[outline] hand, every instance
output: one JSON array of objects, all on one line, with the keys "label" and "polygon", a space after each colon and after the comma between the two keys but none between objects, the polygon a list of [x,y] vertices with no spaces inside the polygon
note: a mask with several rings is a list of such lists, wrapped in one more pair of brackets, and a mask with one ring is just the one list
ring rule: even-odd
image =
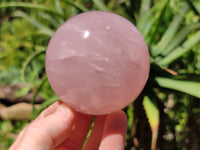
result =
[{"label": "hand", "polygon": [[[75,111],[71,108],[65,104],[60,104],[56,102],[45,110],[31,123],[23,129],[16,140],[10,148],[10,150],[55,150],[81,150],[89,130],[93,121],[93,116],[80,113]],[[124,112],[119,111],[106,115],[98,116],[96,117],[94,126],[90,135],[84,147],[84,150],[124,150],[126,132],[127,128],[127,118]]]}]

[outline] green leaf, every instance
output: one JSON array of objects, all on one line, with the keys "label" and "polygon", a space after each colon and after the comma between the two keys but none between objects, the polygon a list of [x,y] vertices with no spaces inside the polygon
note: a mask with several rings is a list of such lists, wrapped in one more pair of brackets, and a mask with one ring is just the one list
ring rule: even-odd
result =
[{"label": "green leaf", "polygon": [[41,50],[37,51],[36,51],[32,53],[29,57],[27,57],[22,66],[22,69],[20,70],[21,76],[21,80],[24,81],[25,81],[25,71],[30,62],[38,56],[43,53],[45,53],[46,49]]},{"label": "green leaf", "polygon": [[182,80],[178,80],[167,78],[155,77],[157,78],[155,78],[159,86],[170,89],[176,90],[190,95],[194,96],[198,98],[200,98],[200,82],[188,81]]},{"label": "green leaf", "polygon": [[27,86],[20,89],[20,90],[16,92],[16,96],[19,97],[26,95],[31,89],[31,87],[29,86]]},{"label": "green leaf", "polygon": [[179,28],[179,25],[180,27],[182,21],[184,18],[184,16],[188,9],[188,5],[186,3],[182,8],[180,12],[182,14],[177,14],[173,19],[173,20],[170,24],[168,28],[162,37],[159,43],[153,48],[151,52],[152,52],[153,56],[156,56],[162,53],[167,47],[170,43],[172,39],[176,33]]},{"label": "green leaf", "polygon": [[150,97],[145,96],[143,101],[143,105],[148,119],[149,121],[149,125],[150,123],[151,128],[157,128],[159,125],[159,112],[157,107],[152,102],[149,98]]},{"label": "green leaf", "polygon": [[195,33],[192,37],[188,38],[189,39],[185,41],[183,45],[177,48],[162,59],[156,62],[158,63],[158,64],[162,66],[166,66],[168,65],[177,59],[182,56],[186,53],[191,50],[191,48],[200,42],[200,31],[199,31]]},{"label": "green leaf", "polygon": [[151,150],[156,150],[156,146],[158,133],[159,121],[160,123],[159,118],[159,111],[157,107],[152,102],[149,98],[148,96],[145,96],[143,101],[143,105],[148,119],[152,132],[152,139],[151,146]]},{"label": "green leaf", "polygon": [[60,14],[64,14],[60,4],[60,0],[55,0],[55,3],[56,9]]},{"label": "green leaf", "polygon": [[35,120],[36,115],[37,117],[37,113],[34,103],[35,105],[35,100],[37,96],[42,88],[42,87],[45,83],[46,81],[47,83],[47,78],[46,74],[44,74],[40,81],[39,85],[37,86],[32,98],[31,102],[33,110],[32,111],[32,116]]},{"label": "green leaf", "polygon": [[51,37],[54,33],[54,31],[48,27],[42,24],[25,13],[21,11],[15,11],[14,14],[15,17],[21,17],[26,19],[32,24],[39,29],[39,32]]},{"label": "green leaf", "polygon": [[[55,0],[55,6],[57,10],[60,14],[64,15],[64,13],[61,7],[60,0]],[[65,19],[60,17],[59,20],[60,24],[63,24],[65,20],[63,20]]]},{"label": "green leaf", "polygon": [[105,11],[109,11],[105,4],[104,4],[102,0],[93,0],[94,3],[100,10]]},{"label": "green leaf", "polygon": [[134,112],[133,114],[134,110],[133,111],[134,107],[133,109],[133,103],[132,103],[128,106],[127,110],[128,122],[128,127],[131,132],[132,126],[133,128],[134,116]]},{"label": "green leaf", "polygon": [[30,8],[33,9],[43,10],[44,11],[49,12],[58,16],[63,17],[64,17],[64,16],[56,11],[55,10],[54,8],[45,7],[44,5],[34,4],[35,3],[21,2],[3,2],[1,3],[0,4],[0,8],[15,7],[29,8],[30,10]]},{"label": "green leaf", "polygon": [[190,7],[193,12],[198,16],[200,15],[200,12],[196,7],[191,0],[186,0],[186,1]]},{"label": "green leaf", "polygon": [[[165,0],[163,1],[161,2],[163,3],[158,3],[157,5],[155,3],[155,6],[151,8],[152,12],[151,13],[150,19],[151,17],[151,19],[149,23],[145,23],[145,28],[143,32],[144,39],[145,39],[148,44],[152,44],[152,41],[154,41],[156,33],[157,33],[157,29],[160,27],[161,19],[164,12],[165,14],[165,10],[169,2],[169,0]],[[157,10],[154,12],[153,10],[157,8],[155,7],[158,5],[159,7],[158,6],[159,10]],[[155,17],[153,14],[155,13]],[[152,36],[149,36],[150,35]]]},{"label": "green leaf", "polygon": [[83,12],[89,11],[83,4],[77,1],[73,0],[62,0],[62,1],[67,3],[72,6],[73,6],[78,9],[82,11]]},{"label": "green leaf", "polygon": [[[46,13],[39,12],[38,14],[37,12],[37,15],[44,19],[45,20],[46,20],[56,28],[58,28],[60,26],[60,22],[59,24],[56,19],[52,17],[53,16]],[[46,28],[48,26],[43,25],[42,26]],[[48,31],[50,29],[51,30],[49,27]],[[51,33],[53,31],[54,32],[52,29]]]},{"label": "green leaf", "polygon": [[171,41],[167,48],[162,52],[162,55],[166,55],[179,45],[182,43],[193,30],[198,28],[200,27],[200,23],[196,24],[191,24],[181,29]]},{"label": "green leaf", "polygon": [[139,31],[140,31],[143,36],[144,33],[144,29],[145,31],[146,26],[150,24],[150,10],[149,10],[150,8],[151,0],[142,0],[141,3],[141,5],[139,15],[137,22],[137,27]]},{"label": "green leaf", "polygon": [[55,96],[48,100],[45,100],[41,105],[37,111],[39,115],[39,113],[40,113],[49,106],[57,101],[61,100],[60,99],[59,97],[55,95]]}]

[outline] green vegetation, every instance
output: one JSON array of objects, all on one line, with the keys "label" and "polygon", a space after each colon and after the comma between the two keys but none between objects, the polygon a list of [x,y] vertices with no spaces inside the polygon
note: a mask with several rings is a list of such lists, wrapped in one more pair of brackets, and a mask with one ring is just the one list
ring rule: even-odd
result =
[{"label": "green vegetation", "polygon": [[[128,118],[128,129],[126,150],[130,150],[133,146],[137,149],[155,149],[156,147],[160,149],[200,149],[200,69],[200,0],[141,0],[136,1],[130,0],[51,0],[23,0],[1,0],[0,5],[0,85],[27,83],[31,86],[18,90],[18,96],[26,95],[32,88],[35,88],[31,103],[34,104],[37,94],[41,95],[44,100],[39,109],[33,109],[32,118],[34,118],[46,107],[58,99],[51,89],[46,77],[44,66],[45,53],[48,42],[55,31],[62,23],[73,16],[85,11],[94,10],[101,10],[114,12],[125,17],[135,24],[140,31],[148,45],[151,59],[151,67],[149,79],[144,89],[139,98],[124,110],[127,114]],[[7,149],[27,122],[28,121],[20,121],[0,120],[0,149]]]}]

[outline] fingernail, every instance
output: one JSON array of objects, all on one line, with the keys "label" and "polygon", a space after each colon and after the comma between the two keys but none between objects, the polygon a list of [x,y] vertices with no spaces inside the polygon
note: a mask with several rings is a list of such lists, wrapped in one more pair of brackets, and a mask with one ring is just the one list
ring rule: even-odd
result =
[{"label": "fingernail", "polygon": [[55,113],[57,114],[65,117],[67,114],[67,116],[70,115],[74,115],[74,110],[65,104],[64,103],[60,105],[59,106]]}]

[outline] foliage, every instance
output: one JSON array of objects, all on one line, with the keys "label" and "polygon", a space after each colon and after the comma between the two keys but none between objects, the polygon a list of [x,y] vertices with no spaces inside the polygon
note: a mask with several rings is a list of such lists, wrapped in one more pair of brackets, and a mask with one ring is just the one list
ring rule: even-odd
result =
[{"label": "foliage", "polygon": [[16,137],[18,132],[20,132],[27,124],[27,122],[25,121],[20,121],[12,122],[8,120],[4,121],[0,121],[0,142],[1,140],[0,145],[0,150],[7,149],[8,149],[10,145],[11,145]]},{"label": "foliage", "polygon": [[[154,130],[159,131],[158,135],[152,137],[156,140],[146,139],[152,142],[152,149],[158,147],[161,149],[199,149],[200,145],[199,117],[200,111],[199,101],[200,95],[200,14],[200,2],[197,0],[143,0],[139,1],[125,0],[116,1],[112,0],[63,0],[47,1],[41,0],[20,2],[19,0],[11,1],[2,0],[0,4],[0,34],[0,84],[28,82],[37,88],[31,103],[34,103],[35,96],[39,93],[45,100],[39,112],[46,107],[58,99],[51,89],[46,77],[44,66],[45,52],[48,42],[55,31],[64,21],[79,13],[91,10],[101,10],[114,12],[125,17],[135,24],[140,31],[148,45],[151,61],[151,68],[148,82],[141,95],[135,102],[125,109],[128,119],[127,150],[131,147],[149,149],[148,141],[145,145],[139,134],[146,134],[143,128],[141,132],[135,128],[149,121],[152,131],[152,135],[154,135]],[[143,118],[137,118],[139,110],[147,113]],[[6,147],[12,143],[8,138]],[[136,103],[140,103],[140,107],[136,107]],[[34,113],[33,118],[39,113]],[[3,121],[2,126],[7,123]],[[14,129],[7,131],[11,133]]]}]

